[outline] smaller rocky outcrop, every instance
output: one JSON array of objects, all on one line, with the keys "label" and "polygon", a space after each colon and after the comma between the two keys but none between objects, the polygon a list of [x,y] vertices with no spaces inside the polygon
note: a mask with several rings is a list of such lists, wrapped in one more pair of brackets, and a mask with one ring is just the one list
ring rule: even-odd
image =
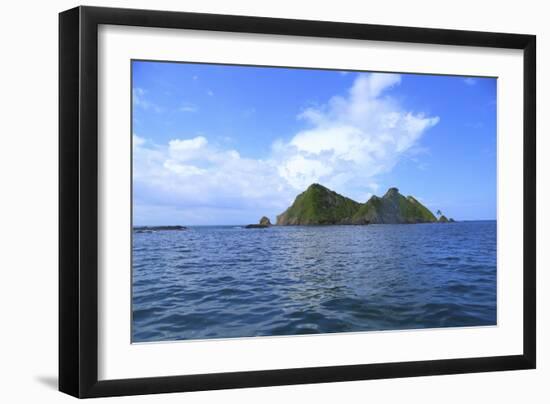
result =
[{"label": "smaller rocky outcrop", "polygon": [[178,225],[174,225],[172,226],[136,226],[133,228],[134,232],[139,233],[151,233],[159,231],[179,231],[188,229],[184,226]]},{"label": "smaller rocky outcrop", "polygon": [[439,223],[447,223],[451,221],[445,216],[445,215],[441,215],[438,220]]},{"label": "smaller rocky outcrop", "polygon": [[260,220],[258,224],[250,224],[244,227],[248,229],[259,228],[266,228],[271,226],[272,225],[269,218],[265,216],[263,216]]}]

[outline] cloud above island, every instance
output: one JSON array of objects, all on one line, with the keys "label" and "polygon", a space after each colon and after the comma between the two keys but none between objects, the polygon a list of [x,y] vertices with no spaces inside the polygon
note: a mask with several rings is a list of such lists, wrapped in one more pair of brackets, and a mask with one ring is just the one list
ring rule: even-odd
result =
[{"label": "cloud above island", "polygon": [[275,146],[275,154],[284,156],[278,168],[279,173],[292,186],[297,189],[302,189],[313,182],[322,182],[332,188],[349,191],[350,183],[368,184],[368,180],[392,169],[402,156],[416,144],[427,129],[438,123],[439,117],[427,117],[423,114],[404,110],[394,98],[383,95],[386,91],[401,83],[401,76],[396,74],[364,74],[358,76],[346,96],[333,96],[326,105],[305,110],[298,116],[310,127],[299,132],[286,144],[282,142]]},{"label": "cloud above island", "polygon": [[[242,156],[237,149],[225,147],[211,140],[222,135],[215,133],[197,136],[176,136],[166,144],[157,144],[154,140],[134,135],[134,200],[137,210],[150,211],[167,207],[180,212],[182,221],[193,222],[217,222],[229,212],[236,217],[235,223],[240,223],[240,215],[263,212],[274,215],[282,212],[296,195],[313,182],[319,182],[338,192],[360,200],[378,189],[377,177],[392,170],[396,164],[416,147],[427,130],[439,123],[439,118],[416,111],[408,111],[391,92],[401,84],[402,76],[395,74],[358,74],[346,94],[333,96],[323,104],[297,111],[297,120],[303,127],[295,133],[283,134],[273,144],[268,154],[259,159]],[[138,93],[138,102],[143,106],[143,93]]]}]

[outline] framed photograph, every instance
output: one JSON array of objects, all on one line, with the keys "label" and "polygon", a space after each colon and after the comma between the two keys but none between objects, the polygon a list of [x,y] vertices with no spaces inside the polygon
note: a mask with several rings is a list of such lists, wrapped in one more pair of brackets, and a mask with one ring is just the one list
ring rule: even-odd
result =
[{"label": "framed photograph", "polygon": [[536,368],[535,205],[536,39],[528,35],[173,12],[80,7],[60,13],[60,149],[59,390],[79,398],[524,369]]}]

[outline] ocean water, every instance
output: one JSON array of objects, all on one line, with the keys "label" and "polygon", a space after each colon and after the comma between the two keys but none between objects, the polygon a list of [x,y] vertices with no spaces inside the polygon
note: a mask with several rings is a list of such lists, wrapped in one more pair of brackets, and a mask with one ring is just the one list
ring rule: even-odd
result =
[{"label": "ocean water", "polygon": [[478,221],[447,224],[271,227],[267,229],[245,229],[239,226],[191,227],[183,231],[160,231],[152,233],[133,233],[132,338],[134,342],[303,334],[496,325],[496,221]]}]

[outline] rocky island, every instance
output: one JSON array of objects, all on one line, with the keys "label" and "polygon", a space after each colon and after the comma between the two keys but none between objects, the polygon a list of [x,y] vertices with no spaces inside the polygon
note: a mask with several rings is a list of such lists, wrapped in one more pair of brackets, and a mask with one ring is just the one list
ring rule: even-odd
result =
[{"label": "rocky island", "polygon": [[260,220],[258,224],[250,224],[245,226],[245,228],[249,229],[256,228],[266,228],[271,226],[272,225],[270,221],[270,219],[265,216],[263,216]]},{"label": "rocky island", "polygon": [[352,225],[385,224],[442,223],[453,222],[452,218],[448,219],[442,214],[439,220],[431,211],[412,196],[402,196],[397,188],[390,188],[383,197],[373,196],[365,203],[360,203],[339,194],[319,184],[312,184],[302,193],[297,196],[294,202],[285,212],[277,216],[276,225]]},{"label": "rocky island", "polygon": [[158,231],[180,231],[188,229],[184,226],[178,225],[166,225],[164,226],[135,226],[133,227],[133,231],[137,233],[150,233]]}]

